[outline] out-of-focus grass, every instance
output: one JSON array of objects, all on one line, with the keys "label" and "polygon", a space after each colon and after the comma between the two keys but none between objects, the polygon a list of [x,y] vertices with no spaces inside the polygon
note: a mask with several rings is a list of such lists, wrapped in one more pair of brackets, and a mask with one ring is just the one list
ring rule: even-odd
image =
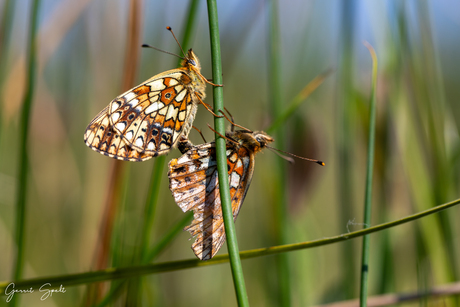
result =
[{"label": "out-of-focus grass", "polygon": [[[378,108],[372,225],[404,216],[458,197],[460,186],[458,92],[460,44],[454,39],[460,30],[455,18],[456,4],[447,7],[443,2],[409,2],[367,3],[357,0],[347,12],[338,3],[312,2],[280,6],[282,102],[286,105],[313,78],[330,67],[336,71],[309,98],[309,103],[300,106],[284,125],[286,150],[304,156],[318,158],[327,162],[327,167],[305,166],[298,160],[294,166],[287,165],[289,244],[347,232],[347,221],[350,231],[361,228],[362,196],[364,192],[366,138],[369,127],[367,108],[370,79],[369,57],[360,42],[365,38],[375,47],[379,57]],[[55,15],[56,4],[46,1],[40,29],[39,71],[36,95],[30,123],[30,181],[24,278],[90,271],[106,190],[109,159],[90,151],[82,142],[83,131],[94,114],[120,93],[125,45],[127,2],[111,3],[92,1],[82,10],[67,11],[64,4]],[[455,220],[460,211],[454,207],[442,213],[371,236],[369,283],[369,294],[414,292],[420,288],[428,288],[457,280],[459,275],[458,238],[460,229]],[[265,3],[224,2],[219,8],[226,104],[238,123],[255,130],[267,127],[274,118],[268,111],[266,22],[267,8]],[[8,62],[1,91],[0,133],[0,242],[6,263],[13,263],[14,194],[17,184],[18,110],[24,91],[24,55],[29,11],[15,9],[10,44],[0,60]],[[351,241],[289,254],[292,306],[301,306],[357,297],[360,245]],[[202,306],[235,305],[230,273],[224,266],[210,266],[143,278],[140,300],[168,306],[198,305]],[[236,224],[240,247],[244,250],[273,245],[273,217],[267,205],[272,202],[267,189],[278,179],[273,167],[280,158],[267,151],[257,156],[254,177]],[[131,164],[127,181],[124,212],[116,221],[117,238],[123,239],[126,256],[138,248],[137,236],[143,215],[153,162]],[[144,12],[143,41],[169,51],[177,47],[164,26],[180,29],[185,25],[188,6],[178,1],[147,1]],[[274,290],[277,286],[273,256],[242,261],[250,303],[275,307]],[[150,241],[153,247],[184,215],[170,197],[165,172],[158,190],[158,205]],[[174,62],[168,55],[143,51],[136,83],[172,67]],[[208,25],[200,20],[193,34],[196,38],[192,46],[200,58],[204,76],[211,76]],[[160,262],[193,258],[187,234],[182,232],[156,259]],[[59,306],[82,301],[85,287],[70,287],[65,294],[55,294],[49,300]],[[212,119],[208,113],[199,111],[194,124],[212,141],[211,133],[204,128]],[[20,294],[21,303],[34,306],[39,298],[37,291],[33,294]],[[12,273],[9,265],[0,266],[0,280],[8,280]],[[207,14],[202,2],[197,9],[198,21]],[[456,301],[441,299],[448,306],[455,306]],[[191,132],[192,142],[199,143],[200,139]],[[165,160],[177,157],[180,153],[172,152]],[[349,155],[343,164],[343,151]],[[337,22],[337,13],[345,23]],[[346,92],[341,85],[349,83]],[[342,142],[346,132],[349,140]]]},{"label": "out-of-focus grass", "polygon": [[[36,88],[38,47],[37,36],[39,21],[39,12],[41,1],[37,0],[32,2],[29,21],[30,20],[27,44],[27,80],[25,86],[25,92],[22,104],[18,137],[18,152],[19,160],[17,172],[18,176],[16,190],[16,210],[15,229],[14,233],[15,237],[15,260],[13,263],[14,267],[13,280],[18,280],[22,278],[25,264],[26,240],[27,238],[26,233],[28,210],[27,204],[29,183],[29,149],[30,123],[32,106]],[[17,302],[19,298],[14,297],[11,301],[12,306],[16,306]],[[9,33],[9,28],[4,31]],[[8,27],[8,23],[3,24]]]}]

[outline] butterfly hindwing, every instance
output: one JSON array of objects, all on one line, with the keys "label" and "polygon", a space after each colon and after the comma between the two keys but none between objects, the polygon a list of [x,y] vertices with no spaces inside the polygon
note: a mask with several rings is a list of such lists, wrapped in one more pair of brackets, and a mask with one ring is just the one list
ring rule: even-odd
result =
[{"label": "butterfly hindwing", "polygon": [[107,106],[94,118],[88,126],[85,132],[84,139],[86,145],[95,151],[107,156],[120,160],[131,161],[144,161],[150,159],[152,156],[134,150],[124,142],[119,133],[113,129],[110,123],[107,112]]},{"label": "butterfly hindwing", "polygon": [[[185,212],[193,209],[194,219],[191,224],[185,228],[193,236],[197,236],[192,248],[196,256],[202,260],[210,259],[215,255],[225,241],[225,231],[223,221],[218,177],[214,143],[200,145],[194,146],[180,158],[172,160],[169,165],[170,188],[177,204]],[[254,164],[253,154],[245,147],[238,147],[227,143],[227,160],[229,181],[233,215],[235,221],[238,214],[249,186],[252,177]]]}]

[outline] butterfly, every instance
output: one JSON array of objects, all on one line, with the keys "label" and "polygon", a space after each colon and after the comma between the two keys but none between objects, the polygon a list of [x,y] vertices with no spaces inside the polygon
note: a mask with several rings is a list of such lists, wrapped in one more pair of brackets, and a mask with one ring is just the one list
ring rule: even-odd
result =
[{"label": "butterfly", "polygon": [[[206,83],[216,86],[223,86],[211,83],[200,73],[201,65],[195,53],[189,49],[182,62],[180,67],[156,75],[139,85],[129,90],[117,97],[92,120],[85,131],[84,140],[87,146],[96,151],[113,158],[129,161],[144,161],[150,158],[167,153],[176,146],[181,135],[187,137],[191,128],[197,109],[198,104],[203,104],[207,110],[216,116],[203,101],[205,94]],[[170,27],[166,28],[173,33]]]},{"label": "butterfly", "polygon": [[[169,186],[176,203],[185,212],[192,210],[194,214],[194,219],[191,224],[183,229],[196,238],[191,248],[199,260],[207,260],[213,258],[226,240],[221,204],[217,168],[215,142],[207,143],[195,146],[186,139],[181,137],[177,148],[184,154],[177,159],[171,160],[168,165]],[[227,120],[232,124],[232,129],[225,134],[226,144],[227,165],[233,220],[235,221],[241,208],[252,179],[256,154],[266,148],[286,153],[298,158],[325,165],[322,161],[297,156],[274,148],[268,145],[275,140],[263,131],[253,131],[233,123],[228,117],[224,115]],[[234,131],[235,126],[245,129]]]},{"label": "butterfly", "polygon": [[[207,260],[212,258],[222,246],[226,239],[221,204],[214,142],[193,146],[187,139],[181,139],[178,147],[183,154],[180,158],[171,160],[168,166],[169,170],[168,175],[170,183],[170,189],[176,202],[183,212],[194,210],[194,219],[191,224],[185,228],[193,236],[197,236],[192,248],[196,256],[201,260]],[[264,132],[251,132],[243,130],[226,132],[226,150],[233,219],[235,220],[239,212],[251,182],[254,170],[254,156],[275,139]]]}]

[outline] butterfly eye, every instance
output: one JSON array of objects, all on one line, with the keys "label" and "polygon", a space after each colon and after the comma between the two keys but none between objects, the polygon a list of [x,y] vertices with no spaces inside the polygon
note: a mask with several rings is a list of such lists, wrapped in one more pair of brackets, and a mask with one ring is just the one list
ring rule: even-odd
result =
[{"label": "butterfly eye", "polygon": [[192,59],[188,59],[188,61],[187,62],[192,65],[195,66],[196,66],[196,62]]}]

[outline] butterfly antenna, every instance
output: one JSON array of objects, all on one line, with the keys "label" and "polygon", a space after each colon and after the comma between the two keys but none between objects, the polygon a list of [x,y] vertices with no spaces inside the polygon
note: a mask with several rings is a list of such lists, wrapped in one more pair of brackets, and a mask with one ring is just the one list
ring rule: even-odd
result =
[{"label": "butterfly antenna", "polygon": [[228,141],[235,143],[237,145],[238,145],[240,144],[236,141],[221,134],[215,130],[208,124],[207,124],[210,129],[217,134]]},{"label": "butterfly antenna", "polygon": [[147,44],[143,44],[142,47],[145,48],[151,48],[158,51],[168,54],[175,56],[181,59],[185,60],[186,59],[178,55],[161,49],[151,46]]},{"label": "butterfly antenna", "polygon": [[266,147],[273,150],[287,154],[300,159],[306,160],[312,162],[314,162],[320,165],[325,166],[325,163],[319,160],[306,158],[304,157],[298,156],[294,154],[278,149],[275,148],[267,145]]},{"label": "butterfly antenna", "polygon": [[186,54],[185,54],[184,50],[183,50],[181,45],[177,39],[171,27],[170,28],[169,26],[165,28],[171,32],[173,36],[180,48],[185,58],[187,58]]},{"label": "butterfly antenna", "polygon": [[233,116],[229,113],[227,109],[225,109],[227,112],[232,118],[232,120],[229,119],[221,109],[217,110],[232,124],[232,131],[234,130],[233,127],[235,126],[240,128],[250,133],[253,133],[253,131],[242,126],[234,123],[233,120]]},{"label": "butterfly antenna", "polygon": [[278,152],[271,147],[266,146],[268,147],[267,148],[280,157],[284,159],[290,163],[293,164],[295,163],[295,160],[293,158],[289,157],[286,156]]}]

